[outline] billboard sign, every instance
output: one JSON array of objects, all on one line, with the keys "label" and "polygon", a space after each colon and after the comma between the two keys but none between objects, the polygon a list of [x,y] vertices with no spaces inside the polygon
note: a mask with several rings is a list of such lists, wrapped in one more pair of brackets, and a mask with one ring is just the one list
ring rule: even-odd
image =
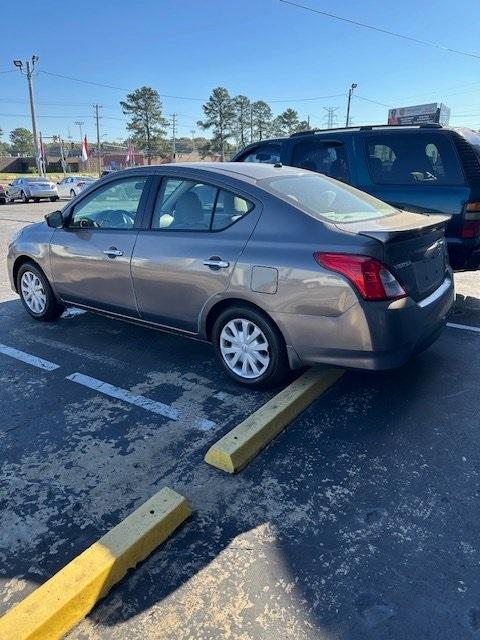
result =
[{"label": "billboard sign", "polygon": [[388,116],[388,124],[401,124],[406,125],[429,124],[436,124],[449,125],[450,109],[442,103],[430,103],[428,104],[418,105],[399,108],[389,109]]}]

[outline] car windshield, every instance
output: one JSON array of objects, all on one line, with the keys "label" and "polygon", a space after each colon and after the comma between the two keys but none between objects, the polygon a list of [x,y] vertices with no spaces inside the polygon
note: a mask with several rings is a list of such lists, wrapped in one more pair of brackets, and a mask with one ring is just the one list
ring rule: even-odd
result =
[{"label": "car windshield", "polygon": [[397,213],[396,209],[377,199],[347,185],[321,175],[302,174],[264,179],[258,183],[263,187],[286,200],[317,218],[340,223],[356,222],[388,216]]}]

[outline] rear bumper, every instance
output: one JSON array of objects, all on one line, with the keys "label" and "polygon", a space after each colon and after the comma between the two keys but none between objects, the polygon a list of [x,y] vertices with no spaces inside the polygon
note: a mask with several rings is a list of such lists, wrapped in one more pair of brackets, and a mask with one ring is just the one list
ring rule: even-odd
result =
[{"label": "rear bumper", "polygon": [[44,190],[36,192],[36,191],[30,192],[30,194],[28,197],[33,198],[31,199],[37,198],[42,199],[54,197],[58,197],[59,195],[57,191],[51,190]]},{"label": "rear bumper", "polygon": [[295,314],[274,314],[273,317],[284,334],[289,350],[291,364],[296,363],[291,354],[295,353],[298,357],[298,363],[303,365],[328,364],[345,367],[377,370],[395,368],[405,363],[413,354],[426,348],[437,339],[446,323],[447,315],[454,302],[454,286],[452,277],[450,273],[437,290],[420,302],[407,298],[391,302],[358,302],[341,315],[333,317],[307,316]]}]

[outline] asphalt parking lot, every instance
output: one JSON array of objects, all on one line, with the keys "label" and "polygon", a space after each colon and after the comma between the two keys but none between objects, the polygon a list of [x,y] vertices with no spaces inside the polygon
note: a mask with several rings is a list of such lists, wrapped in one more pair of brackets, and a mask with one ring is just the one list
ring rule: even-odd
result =
[{"label": "asphalt parking lot", "polygon": [[[287,639],[298,640],[463,639],[480,637],[480,367],[480,332],[449,327],[431,348],[397,371],[377,373],[348,372],[295,421],[241,473],[232,477],[206,465],[202,459],[210,444],[264,403],[272,394],[242,390],[218,371],[210,346],[85,313],[68,312],[56,323],[44,324],[31,321],[8,286],[5,265],[6,241],[12,231],[54,209],[51,203],[0,206],[0,344],[8,347],[0,355],[1,411],[0,422],[1,473],[0,510],[0,614],[19,601],[163,486],[169,486],[187,497],[195,513],[170,540],[120,583],[68,637],[77,640],[115,639],[220,640]],[[450,322],[480,329],[480,280],[478,274],[457,274],[457,302]],[[5,352],[13,348],[39,360],[21,361]]]}]

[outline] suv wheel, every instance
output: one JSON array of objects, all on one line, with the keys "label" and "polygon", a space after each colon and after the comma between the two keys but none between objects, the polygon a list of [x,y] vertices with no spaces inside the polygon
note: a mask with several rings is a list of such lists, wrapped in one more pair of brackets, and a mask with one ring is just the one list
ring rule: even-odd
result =
[{"label": "suv wheel", "polygon": [[23,304],[30,315],[37,320],[47,321],[56,319],[64,312],[64,306],[59,303],[55,297],[47,279],[41,270],[32,263],[26,263],[21,266],[17,275],[17,288]]},{"label": "suv wheel", "polygon": [[221,314],[214,324],[212,335],[214,348],[217,356],[227,374],[237,382],[255,389],[269,388],[278,385],[286,376],[289,370],[285,345],[283,339],[276,326],[267,318],[255,310],[245,307],[232,307]]}]

